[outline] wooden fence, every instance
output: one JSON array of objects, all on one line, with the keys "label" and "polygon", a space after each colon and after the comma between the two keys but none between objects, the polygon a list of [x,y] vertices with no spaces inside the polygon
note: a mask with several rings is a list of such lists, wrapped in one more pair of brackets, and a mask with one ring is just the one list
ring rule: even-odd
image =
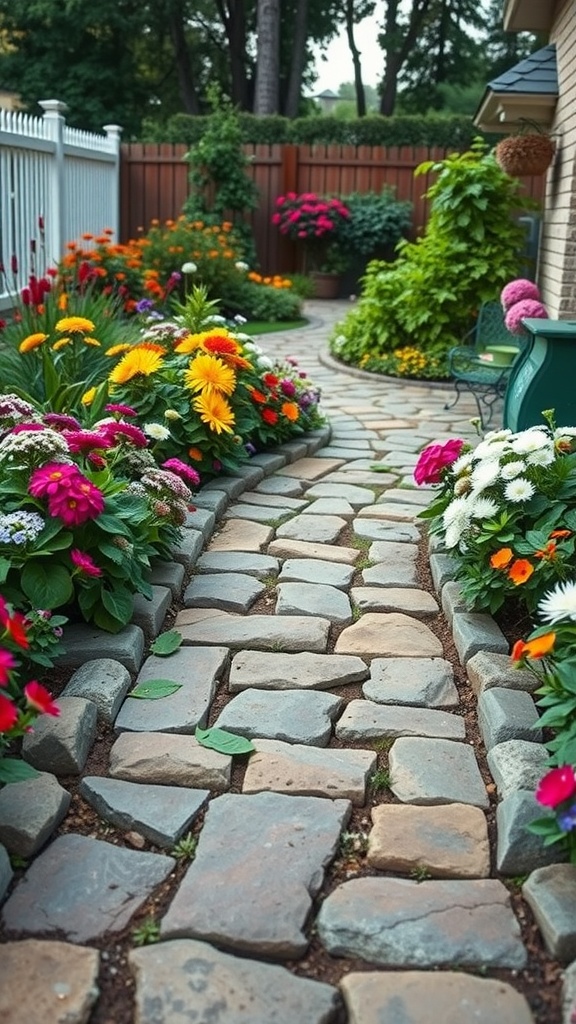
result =
[{"label": "wooden fence", "polygon": [[[380,191],[383,186],[392,186],[398,200],[409,200],[413,206],[413,236],[421,233],[428,217],[428,203],[423,197],[432,180],[428,174],[414,178],[414,169],[425,160],[442,160],[450,150],[444,148],[274,144],[244,146],[250,161],[250,172],[259,189],[261,202],[251,219],[260,264],[265,273],[290,272],[299,268],[300,248],[282,237],[270,223],[276,197],[287,191],[343,196],[352,192]],[[178,217],[188,193],[188,165],[184,158],[188,147],[181,144],[132,144],[121,146],[121,240],[126,241],[149,227],[151,219],[167,220]],[[539,200],[543,192],[543,178],[525,178],[523,183],[529,195]]]}]

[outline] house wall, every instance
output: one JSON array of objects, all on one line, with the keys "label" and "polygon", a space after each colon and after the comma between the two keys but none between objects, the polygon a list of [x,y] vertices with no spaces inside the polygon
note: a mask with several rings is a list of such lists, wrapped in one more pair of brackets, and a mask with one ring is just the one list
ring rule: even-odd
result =
[{"label": "house wall", "polygon": [[548,175],[546,190],[545,213],[539,255],[538,279],[542,290],[542,296],[551,318],[566,319],[576,318],[576,4],[571,0],[559,0],[549,41],[556,44],[559,85],[559,95],[552,132],[556,137],[558,151]]}]

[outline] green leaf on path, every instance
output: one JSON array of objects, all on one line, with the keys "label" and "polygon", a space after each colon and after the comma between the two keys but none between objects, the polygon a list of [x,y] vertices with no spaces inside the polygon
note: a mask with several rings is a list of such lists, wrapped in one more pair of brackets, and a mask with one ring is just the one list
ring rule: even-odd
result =
[{"label": "green leaf on path", "polygon": [[225,730],[215,727],[204,729],[197,727],[195,731],[195,737],[201,745],[225,754],[231,755],[248,753],[254,751],[254,746],[250,740],[244,737],[233,734]]},{"label": "green leaf on path", "polygon": [[6,784],[24,781],[39,776],[39,772],[25,761],[13,758],[0,758],[0,783]]},{"label": "green leaf on path", "polygon": [[177,691],[182,685],[166,679],[155,679],[139,683],[127,696],[140,699],[153,700],[159,699],[170,695]]},{"label": "green leaf on path", "polygon": [[152,653],[158,656],[167,656],[175,652],[182,645],[182,634],[177,630],[171,630],[159,635],[150,646]]}]

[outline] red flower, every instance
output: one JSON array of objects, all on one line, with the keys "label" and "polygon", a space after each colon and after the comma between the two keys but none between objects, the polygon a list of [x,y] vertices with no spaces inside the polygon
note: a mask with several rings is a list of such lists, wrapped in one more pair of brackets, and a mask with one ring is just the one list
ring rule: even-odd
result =
[{"label": "red flower", "polygon": [[279,383],[279,378],[271,373],[265,373],[262,378],[263,382],[267,387],[272,388],[276,387]]},{"label": "red flower", "polygon": [[12,654],[7,650],[0,648],[0,686],[5,686],[9,680],[10,673],[14,668],[16,663]]},{"label": "red flower", "polygon": [[443,470],[458,458],[465,443],[462,439],[450,439],[443,444],[433,444],[424,449],[420,455],[414,471],[414,478],[417,484],[432,484],[441,482]]},{"label": "red flower", "polygon": [[75,548],[70,550],[70,555],[72,563],[79,571],[81,575],[96,577],[102,576],[102,571],[94,562],[90,555]]},{"label": "red flower", "polygon": [[36,681],[30,681],[24,688],[24,694],[29,705],[34,709],[40,713],[44,713],[56,717],[60,716],[60,709],[54,702],[52,696],[46,688]]},{"label": "red flower", "polygon": [[261,411],[262,420],[266,423],[270,425],[275,425],[278,419],[278,415],[273,409],[266,408]]},{"label": "red flower", "polygon": [[0,694],[0,733],[7,732],[16,724],[18,717],[18,710],[15,704],[8,698],[2,694]]},{"label": "red flower", "polygon": [[13,642],[23,649],[27,649],[29,645],[27,633],[27,621],[24,615],[18,611],[11,612],[3,598],[0,601],[0,626],[1,624]]},{"label": "red flower", "polygon": [[542,805],[553,808],[576,793],[576,773],[573,766],[565,765],[553,769],[542,778],[536,790],[536,799]]}]

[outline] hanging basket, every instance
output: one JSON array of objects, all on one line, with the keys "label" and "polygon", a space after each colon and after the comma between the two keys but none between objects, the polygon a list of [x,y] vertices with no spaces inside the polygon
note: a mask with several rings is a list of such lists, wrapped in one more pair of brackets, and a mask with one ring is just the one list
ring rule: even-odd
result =
[{"label": "hanging basket", "polygon": [[542,133],[526,133],[506,138],[500,141],[495,147],[495,157],[500,167],[512,177],[541,175],[546,172],[552,161],[555,151],[555,142],[549,135]]}]

